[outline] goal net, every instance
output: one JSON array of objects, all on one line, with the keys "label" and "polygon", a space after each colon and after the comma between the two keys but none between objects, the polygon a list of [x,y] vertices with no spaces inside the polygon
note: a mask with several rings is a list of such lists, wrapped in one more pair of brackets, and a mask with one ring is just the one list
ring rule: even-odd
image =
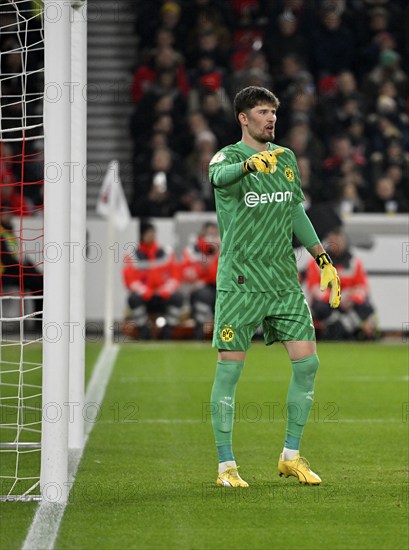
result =
[{"label": "goal net", "polygon": [[41,420],[42,353],[43,255],[43,190],[44,150],[43,127],[44,71],[44,42],[42,1],[8,0],[0,4],[0,82],[1,104],[0,130],[0,353],[0,494],[2,499],[31,499],[39,497]]}]

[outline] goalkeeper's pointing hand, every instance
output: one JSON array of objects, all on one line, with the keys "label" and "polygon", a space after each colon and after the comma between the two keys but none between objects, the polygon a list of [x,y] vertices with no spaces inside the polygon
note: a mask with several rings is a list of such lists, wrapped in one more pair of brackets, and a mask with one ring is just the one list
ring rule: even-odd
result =
[{"label": "goalkeeper's pointing hand", "polygon": [[325,252],[318,255],[315,260],[321,271],[320,290],[325,291],[329,286],[331,289],[329,303],[332,308],[338,308],[341,300],[341,294],[340,281],[336,270],[329,255]]},{"label": "goalkeeper's pointing hand", "polygon": [[277,168],[277,159],[276,155],[278,155],[284,152],[284,148],[278,148],[271,151],[262,151],[253,155],[247,159],[244,163],[244,170],[247,172],[261,172],[266,174],[275,172]]}]

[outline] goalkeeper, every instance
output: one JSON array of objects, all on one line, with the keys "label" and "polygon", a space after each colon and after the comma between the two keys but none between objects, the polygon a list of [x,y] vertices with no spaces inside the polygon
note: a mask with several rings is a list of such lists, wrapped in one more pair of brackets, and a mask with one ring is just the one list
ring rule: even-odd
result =
[{"label": "goalkeeper", "polygon": [[340,303],[340,287],[337,273],[302,206],[303,196],[295,155],[291,150],[273,144],[279,101],[273,93],[262,87],[251,86],[239,91],[234,100],[235,116],[242,129],[242,140],[221,150],[212,158],[209,166],[210,180],[214,188],[217,214],[222,243],[217,276],[217,292],[213,344],[218,350],[217,368],[211,395],[211,416],[219,463],[217,485],[236,487],[248,487],[247,483],[239,476],[232,448],[235,390],[244,366],[246,352],[258,327],[262,324],[266,346],[281,341],[288,353],[293,368],[287,396],[287,423],[284,447],[278,461],[279,476],[295,476],[302,484],[317,485],[322,481],[310,468],[308,463],[299,453],[301,437],[313,402],[314,382],[319,363],[317,354],[314,327],[309,309],[300,286],[292,242],[293,233],[315,259],[321,271],[321,291],[330,288],[329,304],[336,309]]}]

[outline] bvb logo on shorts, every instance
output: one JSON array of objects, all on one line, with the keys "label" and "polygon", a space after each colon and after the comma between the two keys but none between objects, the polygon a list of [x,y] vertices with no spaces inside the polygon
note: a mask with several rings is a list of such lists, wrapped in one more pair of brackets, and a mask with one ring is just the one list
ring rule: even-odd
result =
[{"label": "bvb logo on shorts", "polygon": [[221,337],[222,341],[228,343],[232,341],[234,337],[234,332],[232,328],[231,329],[232,325],[227,326],[226,324],[221,331]]},{"label": "bvb logo on shorts", "polygon": [[288,166],[287,166],[284,171],[286,177],[290,182],[294,182],[294,171]]}]

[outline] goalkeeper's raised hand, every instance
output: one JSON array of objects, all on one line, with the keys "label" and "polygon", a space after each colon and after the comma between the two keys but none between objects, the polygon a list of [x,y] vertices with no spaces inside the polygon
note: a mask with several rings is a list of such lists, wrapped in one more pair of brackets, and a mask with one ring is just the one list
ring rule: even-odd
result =
[{"label": "goalkeeper's raised hand", "polygon": [[244,163],[244,170],[247,172],[261,172],[266,174],[275,172],[277,168],[277,159],[276,155],[278,155],[284,152],[284,148],[279,148],[272,151],[263,151],[255,154],[248,158]]},{"label": "goalkeeper's raised hand", "polygon": [[338,308],[341,300],[341,294],[340,281],[336,270],[331,259],[327,253],[323,252],[316,257],[315,260],[321,271],[320,288],[321,291],[325,291],[329,286],[331,289],[329,303],[332,308]]}]

